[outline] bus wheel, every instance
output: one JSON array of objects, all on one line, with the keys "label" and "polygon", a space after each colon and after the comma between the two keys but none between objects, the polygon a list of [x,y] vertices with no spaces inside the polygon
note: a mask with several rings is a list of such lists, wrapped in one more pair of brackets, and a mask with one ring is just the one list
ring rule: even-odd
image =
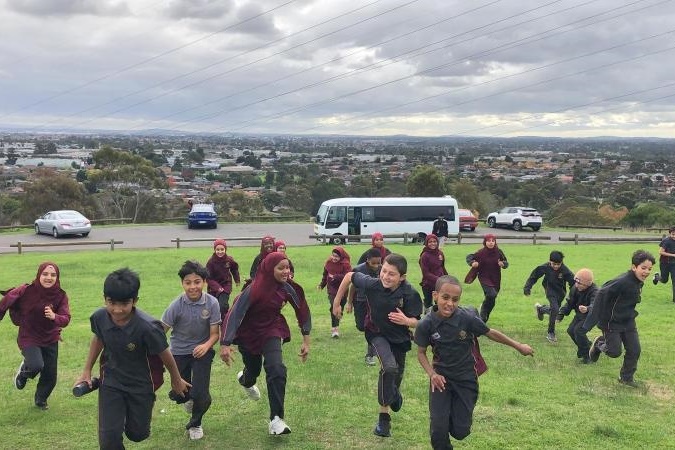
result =
[{"label": "bus wheel", "polygon": [[413,243],[421,243],[423,246],[426,239],[426,234],[421,232],[417,234],[416,238],[414,238]]},{"label": "bus wheel", "polygon": [[340,235],[333,235],[330,239],[330,243],[333,245],[341,245],[345,242],[344,238]]}]

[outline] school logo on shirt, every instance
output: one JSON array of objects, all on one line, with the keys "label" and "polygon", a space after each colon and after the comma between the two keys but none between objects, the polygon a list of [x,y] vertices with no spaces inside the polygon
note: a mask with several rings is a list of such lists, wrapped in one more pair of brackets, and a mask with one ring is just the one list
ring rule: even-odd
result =
[{"label": "school logo on shirt", "polygon": [[399,308],[403,308],[404,303],[404,299],[402,298],[400,298],[397,303],[397,307]]},{"label": "school logo on shirt", "polygon": [[126,347],[127,351],[128,351],[132,352],[136,350],[136,344],[132,342],[133,343],[128,343]]},{"label": "school logo on shirt", "polygon": [[210,311],[207,309],[205,308],[201,310],[201,318],[204,319],[209,319],[210,315]]},{"label": "school logo on shirt", "polygon": [[441,337],[440,333],[436,332],[434,332],[431,336],[432,341],[436,341],[441,339]]},{"label": "school logo on shirt", "polygon": [[465,330],[461,330],[458,335],[458,336],[460,340],[464,340],[467,339],[468,335],[468,334]]}]

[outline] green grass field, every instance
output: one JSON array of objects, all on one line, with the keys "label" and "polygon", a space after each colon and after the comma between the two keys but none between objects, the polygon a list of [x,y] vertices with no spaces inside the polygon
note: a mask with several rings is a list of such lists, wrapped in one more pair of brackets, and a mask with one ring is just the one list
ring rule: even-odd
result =
[{"label": "green grass field", "polygon": [[[480,396],[475,412],[472,434],[463,441],[452,441],[457,449],[598,449],[675,448],[675,431],[672,426],[675,361],[674,325],[675,306],[671,301],[670,286],[645,284],[638,323],[643,348],[636,379],[643,387],[635,389],[619,385],[616,381],[621,361],[603,356],[595,366],[578,364],[573,344],[565,332],[569,317],[557,329],[559,341],[555,346],[545,341],[546,324],[535,319],[533,303],[546,301],[538,283],[529,298],[522,295],[522,286],[533,267],[546,261],[552,246],[501,244],[511,264],[503,275],[503,286],[489,324],[535,349],[535,358],[524,358],[512,349],[481,338],[481,348],[490,370],[480,378]],[[234,378],[241,367],[240,355],[231,369],[217,359],[212,370],[213,405],[203,421],[205,436],[201,441],[189,442],[184,427],[188,418],[183,409],[168,400],[169,380],[157,393],[151,437],[141,444],[127,443],[128,448],[147,449],[203,448],[208,449],[380,449],[428,449],[427,378],[415,358],[415,347],[409,355],[402,391],[406,401],[401,411],[392,415],[392,438],[378,438],[372,434],[378,411],[376,395],[378,368],[363,365],[365,343],[350,314],[343,319],[340,340],[330,340],[330,321],[326,291],[316,291],[330,246],[291,247],[288,253],[295,267],[297,281],[305,287],[313,316],[312,348],[307,364],[301,364],[297,355],[300,338],[291,308],[285,308],[294,339],[284,347],[288,374],[286,420],[294,432],[280,438],[267,435],[268,408],[264,376],[258,382],[264,397],[258,402],[249,401]],[[72,384],[81,371],[91,335],[88,318],[94,309],[102,305],[102,281],[110,271],[127,265],[142,276],[139,307],[158,317],[171,300],[182,292],[177,272],[184,259],[197,259],[204,264],[212,252],[209,246],[197,249],[130,251],[124,250],[43,254],[3,255],[2,289],[32,280],[39,262],[49,259],[60,265],[63,286],[70,298],[72,321],[63,332],[59,362],[59,382],[49,401],[50,409],[44,413],[32,405],[36,380],[31,380],[24,391],[15,390],[12,379],[21,359],[15,340],[17,330],[7,317],[0,325],[0,425],[5,432],[1,449],[36,449],[40,448],[97,449],[97,394],[75,399],[71,393]],[[593,269],[599,284],[629,268],[631,254],[640,244],[561,245],[566,264],[574,271],[584,266]],[[462,279],[467,270],[464,257],[478,245],[445,245],[448,272]],[[388,247],[409,258],[409,280],[417,287],[421,277],[417,261],[421,247],[394,245]],[[257,248],[236,246],[229,251],[246,275]],[[478,282],[465,287],[462,304],[479,306],[483,296]],[[355,262],[367,246],[351,245],[347,249]],[[656,253],[656,244],[642,246]]]}]

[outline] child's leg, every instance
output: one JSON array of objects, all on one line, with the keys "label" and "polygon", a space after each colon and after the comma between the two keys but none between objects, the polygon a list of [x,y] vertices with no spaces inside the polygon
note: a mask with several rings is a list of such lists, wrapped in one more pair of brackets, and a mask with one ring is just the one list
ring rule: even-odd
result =
[{"label": "child's leg", "polygon": [[568,333],[572,338],[573,342],[577,345],[577,356],[580,358],[587,358],[590,350],[591,343],[583,329],[583,325],[587,316],[583,315],[575,315],[568,329]]},{"label": "child's leg", "polygon": [[365,301],[353,301],[353,312],[355,320],[355,324],[357,329],[362,332],[365,330],[365,318],[367,311],[367,306]]},{"label": "child's leg", "polygon": [[123,434],[125,427],[126,413],[127,407],[123,392],[102,384],[99,389],[98,404],[98,431],[99,445],[101,450],[118,450],[124,448],[123,441]]},{"label": "child's leg", "polygon": [[478,385],[476,380],[466,380],[464,381],[451,381],[446,384],[446,390],[451,391],[450,426],[450,435],[456,439],[461,440],[470,434],[474,408],[478,398]]},{"label": "child's leg", "polygon": [[399,375],[399,367],[389,342],[383,337],[377,336],[372,339],[371,343],[381,364],[378,383],[378,401],[381,406],[388,406],[397,399],[398,395],[397,380],[400,380]]},{"label": "child's leg", "polygon": [[35,393],[35,403],[45,403],[56,385],[57,379],[58,351],[58,342],[47,346],[39,348],[41,352],[41,358],[43,362],[43,366],[40,372],[40,376]]},{"label": "child's leg", "polygon": [[21,373],[22,377],[33,379],[43,370],[44,362],[42,351],[40,347],[36,346],[33,346],[22,349],[22,354],[24,358],[23,367]]},{"label": "child's leg", "polygon": [[[192,367],[193,359],[192,355],[171,355],[173,356],[182,379],[183,379],[189,383],[192,383]],[[169,398],[174,401],[178,404],[182,404],[186,402],[191,399],[191,389],[183,396],[176,394],[172,389],[169,393]]]},{"label": "child's leg", "polygon": [[272,338],[267,341],[262,349],[268,394],[270,409],[270,421],[276,416],[283,419],[284,417],[285,390],[287,378],[287,370],[282,358],[282,341],[278,338]]},{"label": "child's leg", "polygon": [[[666,275],[664,283],[667,283],[668,279],[669,275],[670,276],[672,288],[672,301],[675,302],[675,263],[670,263],[669,262],[668,267],[667,275]],[[663,277],[662,280],[664,280]]]},{"label": "child's leg", "polygon": [[201,426],[202,419],[204,415],[208,410],[212,402],[212,398],[209,389],[212,363],[215,353],[214,349],[210,349],[203,357],[194,359],[192,363],[192,371],[190,395],[194,402],[191,419],[186,426],[186,429],[193,427]]},{"label": "child's leg", "polygon": [[449,450],[453,448],[449,440],[450,420],[450,416],[452,403],[451,399],[452,393],[450,385],[446,385],[446,389],[442,392],[437,390],[431,392],[431,385],[429,388],[430,434],[431,445],[434,450]]},{"label": "child's leg", "polygon": [[423,286],[422,288],[424,305],[425,309],[431,308],[433,306],[433,302],[432,295],[433,289],[426,287]]},{"label": "child's leg", "polygon": [[127,409],[125,428],[125,434],[129,440],[136,442],[140,442],[146,439],[150,436],[152,413],[156,397],[154,393],[141,394],[133,393],[123,393]]},{"label": "child's leg", "polygon": [[549,316],[548,333],[555,333],[555,329],[556,319],[559,311],[560,303],[559,299],[553,296],[547,296],[547,300],[549,301],[550,310],[549,311]]},{"label": "child's leg", "polygon": [[494,287],[486,286],[481,284],[484,294],[484,299],[481,305],[480,312],[480,316],[483,321],[486,322],[489,320],[489,316],[495,305],[497,293],[496,289]]},{"label": "child's leg", "polygon": [[239,351],[242,356],[242,361],[244,365],[243,374],[239,381],[241,385],[247,388],[254,386],[262,368],[262,355],[254,355],[248,352],[241,344],[239,347]]},{"label": "child's leg", "polygon": [[634,326],[624,332],[620,333],[622,342],[624,346],[625,352],[623,363],[620,372],[620,376],[622,380],[632,380],[637,369],[637,365],[641,352],[641,347],[637,330]]},{"label": "child's leg", "polygon": [[[336,316],[333,314],[332,309],[334,297],[335,296],[330,294],[328,295],[329,305],[329,309],[331,317],[331,324],[332,328],[339,327],[340,322],[340,319]],[[342,299],[340,303],[343,311],[347,300],[345,295]]]}]

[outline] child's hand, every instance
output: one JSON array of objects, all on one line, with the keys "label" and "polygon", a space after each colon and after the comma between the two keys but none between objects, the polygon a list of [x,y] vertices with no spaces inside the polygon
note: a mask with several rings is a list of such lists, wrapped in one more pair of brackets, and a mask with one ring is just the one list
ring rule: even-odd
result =
[{"label": "child's hand", "polygon": [[476,261],[474,261],[471,263],[471,267],[473,268],[477,268],[479,265],[480,264]]},{"label": "child's hand", "polygon": [[222,345],[220,348],[220,357],[223,362],[225,362],[228,367],[230,367],[233,361],[233,356],[234,350],[229,346]]},{"label": "child's hand", "polygon": [[340,305],[339,300],[336,305],[334,304],[332,311],[334,316],[338,317],[336,318],[341,318],[342,316],[342,308]]},{"label": "child's hand", "polygon": [[534,355],[534,351],[529,345],[525,344],[521,344],[520,343],[517,349],[523,356],[532,356]]},{"label": "child's hand", "polygon": [[306,362],[307,358],[309,354],[309,344],[305,342],[303,342],[301,346],[299,355],[303,363]]},{"label": "child's hand", "polygon": [[180,396],[184,398],[185,394],[189,391],[189,389],[192,385],[181,378],[180,377],[176,380],[171,379],[172,390]]},{"label": "child's hand", "polygon": [[54,320],[56,315],[53,311],[51,305],[47,305],[44,309],[44,316],[50,320]]},{"label": "child's hand", "polygon": [[202,344],[196,346],[193,351],[193,357],[194,357],[198,359],[204,356],[208,352],[210,348],[207,344]]},{"label": "child's hand", "polygon": [[388,315],[388,319],[392,322],[398,325],[403,325],[408,326],[410,322],[410,320],[398,307],[395,312],[390,312]]},{"label": "child's hand", "polygon": [[580,304],[578,308],[580,313],[587,313],[588,311],[588,307]]},{"label": "child's hand", "polygon": [[353,308],[353,304],[349,302],[348,302],[345,307],[345,311],[348,315],[349,314],[352,312]]},{"label": "child's hand", "polygon": [[430,378],[431,386],[431,390],[432,392],[436,391],[443,392],[445,388],[446,381],[444,377],[444,376],[438,374],[434,372],[434,373]]}]

